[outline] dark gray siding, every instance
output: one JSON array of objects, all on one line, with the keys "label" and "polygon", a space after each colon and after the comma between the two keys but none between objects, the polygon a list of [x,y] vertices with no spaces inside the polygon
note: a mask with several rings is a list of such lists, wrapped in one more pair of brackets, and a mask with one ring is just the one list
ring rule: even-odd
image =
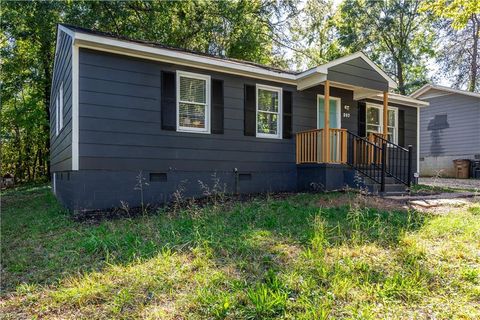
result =
[{"label": "dark gray siding", "polygon": [[[234,76],[171,65],[81,50],[80,58],[80,169],[131,170],[155,170],[159,171],[176,170],[226,170],[231,171],[235,168],[251,171],[281,171],[295,168],[294,159],[294,139],[284,140],[265,139],[244,136],[243,121],[243,106],[244,84],[254,84],[259,81]],[[208,135],[161,130],[160,95],[160,70],[170,71],[184,70],[206,74],[210,74],[212,78],[224,80],[225,115],[224,119],[225,133]],[[305,126],[310,112],[314,110],[314,106],[308,105],[309,95],[294,93],[294,100],[302,99],[303,103],[294,117],[294,128]],[[295,91],[294,87],[283,86],[284,90]]]},{"label": "dark gray siding", "polygon": [[[316,128],[317,120],[317,94],[324,94],[322,85],[300,92],[291,86],[231,75],[84,49],[80,49],[79,64],[79,171],[61,174],[57,179],[57,189],[65,189],[60,200],[71,209],[87,209],[119,206],[121,201],[126,201],[131,206],[139,205],[139,194],[135,187],[140,172],[149,183],[144,192],[145,202],[154,203],[172,200],[173,193],[178,191],[185,197],[204,194],[200,181],[211,189],[217,184],[217,188],[230,192],[246,193],[297,190],[297,167],[295,163],[295,139],[263,139],[244,135],[244,85],[266,84],[280,87],[293,93],[293,133]],[[161,130],[161,71],[172,71],[181,70],[206,74],[224,82],[224,134],[200,134]],[[357,133],[357,104],[351,91],[332,87],[331,96],[341,98],[342,116],[348,104],[350,117],[341,118],[342,127]],[[165,174],[165,181],[148,181],[151,173]],[[236,168],[240,176],[235,175]]]},{"label": "dark gray siding", "polygon": [[[72,40],[68,35],[60,30],[59,39],[57,46],[53,74],[50,104],[50,161],[51,171],[54,172],[69,170],[71,169],[71,161],[72,151],[71,147],[72,135],[71,111],[72,101]],[[58,95],[63,80],[63,127],[57,137],[56,132],[56,125],[55,102]]]},{"label": "dark gray siding", "polygon": [[[316,108],[317,94],[323,94],[323,87],[319,86],[302,92],[297,92],[295,87],[209,71],[81,49],[80,54],[80,98],[80,134],[79,138],[80,172],[74,173],[76,190],[81,190],[72,201],[83,206],[110,206],[119,205],[118,199],[134,201],[137,197],[132,198],[137,173],[142,171],[146,178],[151,173],[167,173],[168,182],[152,182],[148,188],[151,201],[166,201],[176,189],[184,189],[186,194],[201,194],[198,179],[211,186],[214,173],[220,180],[220,184],[225,185],[227,191],[253,192],[296,190],[295,139],[264,139],[244,135],[244,85],[261,83],[279,87],[293,92],[293,132],[316,128]],[[161,71],[171,71],[182,70],[210,75],[214,79],[224,80],[224,134],[198,134],[161,130],[160,82]],[[332,96],[342,97],[342,106],[351,105],[350,112],[356,114],[356,105],[351,91],[332,87]],[[356,131],[356,116],[342,119],[342,127]],[[251,174],[251,180],[240,179],[236,185],[234,171],[235,167],[241,173]]]},{"label": "dark gray siding", "polygon": [[357,58],[330,68],[329,69],[327,78],[332,81],[373,89],[375,90],[388,91],[388,82],[366,62],[361,58]]},{"label": "dark gray siding", "polygon": [[474,154],[480,154],[480,99],[460,94],[450,94],[428,99],[429,106],[421,109],[420,121],[421,141],[420,139],[421,157],[435,157],[444,156],[473,157]]}]

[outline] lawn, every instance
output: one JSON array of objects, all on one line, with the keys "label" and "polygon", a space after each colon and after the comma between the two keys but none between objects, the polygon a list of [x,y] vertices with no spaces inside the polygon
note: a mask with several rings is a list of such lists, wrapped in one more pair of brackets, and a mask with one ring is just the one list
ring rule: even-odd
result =
[{"label": "lawn", "polygon": [[160,210],[152,214],[93,222],[78,222],[58,204],[46,185],[3,193],[1,218],[2,254],[2,288],[0,311],[4,319],[34,318],[65,319],[133,319],[264,319],[271,318],[294,319],[480,319],[480,203],[454,208],[446,215],[433,215],[406,210],[401,206],[351,193],[276,195],[256,198],[246,202],[224,203],[220,201],[201,207],[193,205],[175,210]]}]

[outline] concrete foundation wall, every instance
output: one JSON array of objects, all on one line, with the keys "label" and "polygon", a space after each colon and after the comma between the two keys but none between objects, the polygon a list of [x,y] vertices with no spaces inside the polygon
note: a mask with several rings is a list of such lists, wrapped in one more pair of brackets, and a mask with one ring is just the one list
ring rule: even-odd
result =
[{"label": "concrete foundation wall", "polygon": [[476,155],[472,154],[464,154],[466,155],[444,156],[432,156],[422,157],[420,160],[420,168],[421,176],[426,176],[455,177],[455,170],[453,160],[458,159],[474,159]]}]

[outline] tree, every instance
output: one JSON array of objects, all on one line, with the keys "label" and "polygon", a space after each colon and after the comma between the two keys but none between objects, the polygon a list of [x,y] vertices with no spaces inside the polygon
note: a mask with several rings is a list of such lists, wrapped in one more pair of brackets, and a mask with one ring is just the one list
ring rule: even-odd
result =
[{"label": "tree", "polygon": [[296,66],[298,70],[307,67],[311,67],[322,64],[339,57],[342,55],[342,49],[338,41],[334,23],[334,8],[332,0],[307,0],[302,11],[292,21],[290,29],[292,41],[297,45],[293,48],[293,62]]},{"label": "tree", "polygon": [[480,2],[473,0],[436,0],[425,2],[421,9],[432,14],[438,20],[436,25],[439,36],[439,49],[438,61],[442,67],[446,74],[452,75],[455,79],[453,85],[458,88],[460,88],[466,85],[468,90],[472,92],[476,91],[480,91],[480,81],[477,79],[480,74]]},{"label": "tree", "polygon": [[1,37],[0,51],[2,60],[2,71],[0,77],[2,96],[0,127],[2,165],[1,172],[13,171],[19,180],[29,180],[48,175],[49,143],[49,109],[56,29],[57,23],[66,23],[108,32],[127,37],[158,42],[167,45],[276,66],[285,66],[285,62],[278,54],[278,48],[282,43],[281,32],[286,22],[281,17],[288,17],[295,12],[295,0],[277,1],[273,0],[253,1],[246,0],[230,1],[194,0],[178,1],[47,1],[2,2]]},{"label": "tree", "polygon": [[420,12],[419,7],[422,0],[346,0],[340,6],[336,22],[339,35],[339,43],[346,48],[347,52],[364,51],[375,61],[381,65],[385,71],[398,82],[398,91],[402,94],[409,93],[426,81],[426,70],[425,61],[428,57],[432,57],[434,53],[432,49],[433,35],[426,15]]}]

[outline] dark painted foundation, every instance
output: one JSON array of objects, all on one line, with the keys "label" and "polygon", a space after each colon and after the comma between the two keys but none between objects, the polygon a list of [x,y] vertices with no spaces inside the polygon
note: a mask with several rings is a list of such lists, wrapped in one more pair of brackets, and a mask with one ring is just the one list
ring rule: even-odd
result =
[{"label": "dark painted foundation", "polygon": [[296,191],[296,169],[290,171],[272,172],[252,172],[218,171],[206,172],[184,171],[151,172],[143,171],[140,179],[140,172],[124,171],[87,170],[70,172],[56,172],[56,195],[63,205],[69,209],[75,211],[111,208],[119,207],[125,202],[130,207],[141,206],[141,193],[138,182],[142,180],[144,203],[153,205],[171,202],[177,197],[185,198],[196,197],[201,197],[213,192],[224,192],[229,194],[238,193],[259,193]]},{"label": "dark painted foundation", "polygon": [[355,187],[355,174],[353,169],[345,165],[337,164],[305,164],[297,166],[297,191],[328,191],[344,189],[346,187]]},{"label": "dark painted foundation", "polygon": [[253,172],[218,171],[206,172],[184,171],[151,172],[147,171],[140,172],[124,171],[88,170],[61,172],[56,172],[56,195],[60,202],[67,208],[74,211],[101,209],[121,207],[123,203],[131,207],[141,206],[141,192],[138,185],[142,182],[144,203],[155,205],[171,202],[178,197],[184,198],[201,197],[213,192],[224,192],[229,194],[240,193],[248,194],[253,193],[309,191],[327,191],[343,189],[347,186],[355,187],[355,175],[352,169],[344,165],[322,164],[300,165],[289,171]]}]

